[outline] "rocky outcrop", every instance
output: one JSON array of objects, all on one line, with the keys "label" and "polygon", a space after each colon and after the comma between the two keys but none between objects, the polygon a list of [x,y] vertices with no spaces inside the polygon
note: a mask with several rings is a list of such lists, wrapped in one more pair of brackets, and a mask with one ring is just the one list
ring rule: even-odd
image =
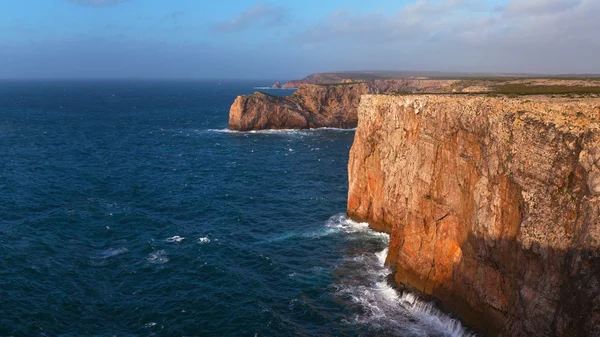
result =
[{"label": "rocky outcrop", "polygon": [[259,92],[252,95],[237,97],[230,110],[229,128],[235,130],[282,129],[296,129],[326,127],[351,128],[357,127],[357,110],[361,95],[370,93],[391,92],[442,92],[449,91],[449,86],[455,82],[450,80],[408,80],[377,80],[326,85],[301,84],[299,89],[292,95],[284,97],[278,97]]},{"label": "rocky outcrop", "polygon": [[362,98],[358,113],[359,122],[350,155],[348,213],[355,220],[368,222],[374,228],[392,234],[387,260],[397,284],[436,297],[476,330],[492,336],[600,336],[600,98],[555,98],[534,96],[522,98],[490,97],[479,95],[367,95]]},{"label": "rocky outcrop", "polygon": [[230,109],[229,124],[229,129],[242,131],[262,129],[300,129],[326,127],[353,128],[357,126],[357,109],[361,96],[369,91],[364,84],[337,86],[329,86],[304,84],[292,96],[278,97],[259,92],[252,95],[237,97]]},{"label": "rocky outcrop", "polygon": [[281,83],[278,81],[276,81],[272,86],[273,89],[281,89],[282,87]]}]

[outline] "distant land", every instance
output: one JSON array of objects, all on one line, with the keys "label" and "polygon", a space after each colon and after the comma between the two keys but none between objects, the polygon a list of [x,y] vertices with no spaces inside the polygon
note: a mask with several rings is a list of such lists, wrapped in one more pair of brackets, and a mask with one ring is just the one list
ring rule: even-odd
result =
[{"label": "distant land", "polygon": [[479,72],[451,72],[429,71],[345,71],[341,72],[336,72],[314,73],[301,79],[291,80],[282,85],[279,81],[273,84],[272,88],[277,88],[288,89],[297,88],[302,84],[334,84],[350,82],[361,82],[373,80],[412,79],[508,79],[531,78],[564,79],[573,79],[600,78],[600,74],[547,74],[525,73],[501,73]]},{"label": "distant land", "polygon": [[[252,95],[238,96],[230,108],[230,120],[228,125],[230,129],[241,131],[268,129],[301,129],[325,127],[344,128],[355,128],[358,122],[357,111],[362,96],[375,94],[398,95],[432,94],[447,95],[484,95],[492,97],[505,96],[509,98],[521,96],[544,95],[578,97],[600,97],[600,75],[569,75],[468,73],[419,72],[332,72],[312,74],[300,80],[293,80],[283,84],[277,82],[271,87],[259,87],[257,92]],[[272,89],[299,89],[291,95],[283,97],[269,95],[265,90]]]}]

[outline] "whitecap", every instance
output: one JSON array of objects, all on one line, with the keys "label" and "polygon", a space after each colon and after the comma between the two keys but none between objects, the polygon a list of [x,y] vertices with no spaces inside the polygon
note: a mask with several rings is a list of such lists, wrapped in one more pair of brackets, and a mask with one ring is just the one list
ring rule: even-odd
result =
[{"label": "whitecap", "polygon": [[198,239],[198,242],[202,244],[210,243],[211,240],[207,237],[202,237]]},{"label": "whitecap", "polygon": [[168,262],[169,260],[165,251],[164,250],[160,250],[149,254],[146,260],[151,263],[156,264],[163,264]]},{"label": "whitecap", "polygon": [[184,240],[186,238],[178,236],[172,236],[174,237],[170,237],[165,240],[166,241],[170,243],[178,243]]},{"label": "whitecap", "polygon": [[352,132],[356,131],[356,128],[343,128],[324,127],[320,128],[300,129],[274,129],[254,130],[244,131],[232,130],[227,128],[221,129],[207,129],[206,131],[213,133],[221,133],[244,134],[256,134],[279,135],[313,135],[323,131],[328,132]]},{"label": "whitecap", "polygon": [[[474,336],[469,330],[464,327],[460,321],[441,311],[432,303],[425,301],[414,294],[406,291],[401,293],[394,289],[387,281],[390,271],[384,264],[388,253],[388,247],[378,252],[348,257],[347,262],[354,264],[354,269],[360,270],[359,282],[354,281],[342,282],[338,289],[339,293],[348,297],[353,302],[361,308],[353,320],[356,323],[370,325],[375,328],[393,332],[399,335],[404,335],[409,331],[418,335],[440,335],[452,337],[467,337]],[[344,229],[355,228],[349,230],[349,233],[357,233],[352,231],[363,227],[352,224],[345,220],[341,221],[338,215],[331,223]]]},{"label": "whitecap", "polygon": [[310,231],[295,231],[285,232],[274,237],[268,240],[270,242],[275,242],[299,238],[309,238],[316,239],[330,235],[339,234],[358,234],[358,237],[373,237],[378,238],[387,243],[389,240],[389,235],[385,233],[377,232],[371,229],[367,223],[360,223],[348,218],[345,214],[338,214],[328,219],[323,227]]},{"label": "whitecap", "polygon": [[389,234],[375,231],[370,228],[368,223],[361,222],[357,222],[349,218],[344,214],[338,214],[328,219],[324,228],[306,235],[312,237],[320,237],[338,233],[351,234],[360,234],[361,236],[376,237],[380,238],[385,241],[389,241]]}]

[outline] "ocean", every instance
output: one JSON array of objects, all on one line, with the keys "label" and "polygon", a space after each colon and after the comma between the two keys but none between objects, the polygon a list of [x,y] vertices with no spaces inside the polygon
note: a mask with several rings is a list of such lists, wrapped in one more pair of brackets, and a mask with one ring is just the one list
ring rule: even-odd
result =
[{"label": "ocean", "polygon": [[[229,107],[237,95],[253,93],[254,87],[268,84],[254,81],[204,82],[182,81],[0,81],[0,336],[470,336],[460,323],[411,293],[398,293],[386,281],[390,272],[384,265],[389,237],[345,217],[347,190],[347,161],[354,134],[353,130],[328,129],[296,131],[231,132],[226,129]],[[270,93],[290,94],[284,90]]]}]

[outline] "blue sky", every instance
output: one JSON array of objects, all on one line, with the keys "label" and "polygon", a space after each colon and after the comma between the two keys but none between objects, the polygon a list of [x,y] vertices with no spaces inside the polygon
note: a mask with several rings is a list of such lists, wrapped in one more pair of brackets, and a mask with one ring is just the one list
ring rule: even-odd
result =
[{"label": "blue sky", "polygon": [[250,78],[287,79],[303,77],[313,72],[353,70],[413,70],[568,73],[600,73],[600,62],[597,55],[600,51],[600,0],[396,0],[360,1],[356,0],[284,1],[224,0],[0,0],[0,78]]}]

